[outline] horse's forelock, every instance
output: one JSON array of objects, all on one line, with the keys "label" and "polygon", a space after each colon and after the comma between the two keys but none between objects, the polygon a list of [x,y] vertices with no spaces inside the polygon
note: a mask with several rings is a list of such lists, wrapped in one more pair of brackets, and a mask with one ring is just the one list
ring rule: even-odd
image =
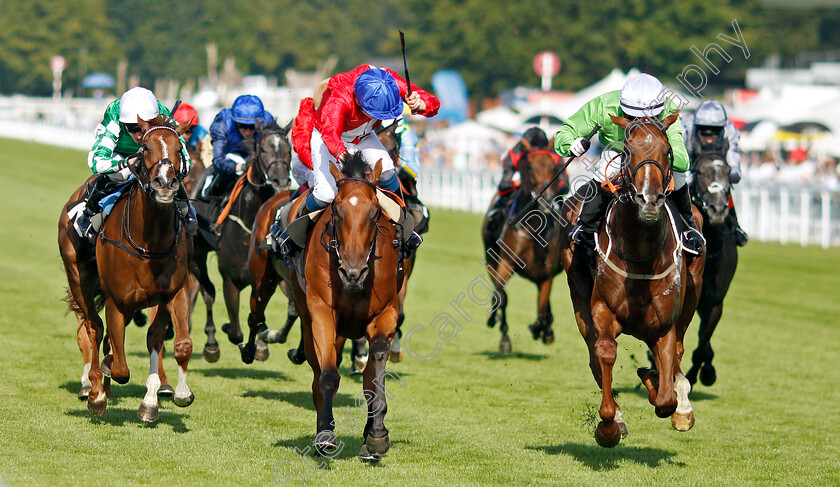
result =
[{"label": "horse's forelock", "polygon": [[342,172],[346,177],[356,179],[364,179],[367,171],[367,165],[361,151],[350,151],[346,157],[343,164]]}]

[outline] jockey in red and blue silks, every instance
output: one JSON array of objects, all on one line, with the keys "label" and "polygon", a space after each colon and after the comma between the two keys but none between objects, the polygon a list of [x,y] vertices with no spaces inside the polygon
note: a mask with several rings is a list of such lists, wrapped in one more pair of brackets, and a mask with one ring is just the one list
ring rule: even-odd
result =
[{"label": "jockey in red and blue silks", "polygon": [[216,116],[210,127],[213,172],[207,176],[201,195],[205,197],[212,196],[221,196],[227,193],[236,180],[236,176],[244,173],[248,151],[242,142],[248,139],[256,140],[259,136],[256,132],[256,123],[267,124],[274,121],[274,116],[264,108],[260,99],[254,95],[242,95],[237,97],[230,109],[222,109]]},{"label": "jockey in red and blue silks", "polygon": [[[398,118],[402,113],[404,101],[412,111],[430,118],[438,113],[440,102],[436,97],[412,84],[409,91],[409,84],[392,70],[364,64],[348,72],[338,74],[330,78],[320,98],[311,102],[307,100],[303,101],[292,132],[293,143],[302,162],[311,157],[313,174],[312,178],[313,188],[298,216],[323,208],[333,200],[338,189],[329,169],[331,163],[341,164],[348,150],[360,150],[371,167],[377,160],[383,160],[379,186],[393,192],[399,192],[399,181],[393,162],[374,131],[384,120]],[[298,245],[293,246],[285,231],[276,238],[287,254],[300,249]],[[415,248],[423,240],[415,233],[406,245]]]},{"label": "jockey in red and blue silks", "polygon": [[204,126],[200,124],[198,113],[193,106],[186,103],[181,103],[172,117],[180,124],[185,123],[190,123],[190,129],[183,135],[188,147],[195,149],[197,153],[201,153],[201,142],[209,132]]}]

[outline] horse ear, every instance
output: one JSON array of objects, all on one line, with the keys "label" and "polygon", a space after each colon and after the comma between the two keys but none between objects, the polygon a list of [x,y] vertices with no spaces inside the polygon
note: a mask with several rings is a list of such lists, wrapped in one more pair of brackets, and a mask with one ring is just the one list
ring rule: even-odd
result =
[{"label": "horse ear", "polygon": [[330,172],[333,177],[336,182],[344,177],[343,173],[339,170],[337,165],[333,162],[330,162]]},{"label": "horse ear", "polygon": [[286,133],[288,133],[291,129],[295,121],[295,118],[292,118],[284,128],[283,126],[283,131]]},{"label": "horse ear", "polygon": [[138,124],[141,129],[144,133],[150,128],[151,128],[151,124],[142,119],[138,116],[137,118]]},{"label": "horse ear", "polygon": [[179,124],[175,127],[175,131],[180,135],[183,135],[190,127],[191,121],[190,121],[183,123]]},{"label": "horse ear", "polygon": [[626,118],[622,117],[618,117],[614,115],[611,114],[609,115],[612,121],[623,129],[627,129],[625,128],[630,124],[630,120]]},{"label": "horse ear", "polygon": [[672,114],[664,119],[662,122],[663,126],[663,130],[666,130],[678,119],[679,115],[679,109]]},{"label": "horse ear", "polygon": [[373,171],[367,175],[367,179],[374,185],[377,185],[379,182],[382,170],[382,159],[379,159],[374,166]]},{"label": "horse ear", "polygon": [[531,152],[533,149],[532,144],[531,146],[530,142],[523,138],[522,140],[521,138],[521,142],[523,146],[527,152]]}]

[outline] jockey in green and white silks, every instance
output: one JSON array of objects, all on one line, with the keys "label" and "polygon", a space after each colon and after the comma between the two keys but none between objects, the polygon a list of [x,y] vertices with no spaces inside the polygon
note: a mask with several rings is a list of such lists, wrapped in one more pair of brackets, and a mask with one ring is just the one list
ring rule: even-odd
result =
[{"label": "jockey in green and white silks", "polygon": [[[645,73],[628,78],[622,90],[610,92],[592,99],[567,120],[554,137],[555,152],[564,157],[571,155],[580,157],[589,149],[589,143],[584,137],[597,123],[601,124],[600,140],[606,147],[591,171],[593,179],[588,182],[587,195],[593,195],[590,199],[585,200],[578,221],[569,236],[576,242],[594,249],[595,237],[612,195],[601,189],[601,183],[618,175],[621,165],[624,130],[610,120],[610,115],[621,116],[630,119],[648,117],[662,120],[677,111],[678,106],[665,96],[661,82],[651,75]],[[666,132],[673,153],[673,176],[674,188],[669,197],[679,210],[686,227],[683,233],[683,245],[690,253],[700,253],[706,241],[697,229],[691,214],[691,202],[686,181],[686,173],[689,168],[689,160],[680,123],[673,123]]]},{"label": "jockey in green and white silks", "polygon": [[[108,195],[123,188],[127,182],[134,178],[125,159],[140,149],[144,133],[138,124],[138,117],[146,122],[152,120],[160,115],[166,117],[170,115],[169,109],[159,102],[150,90],[140,87],[136,87],[125,92],[121,98],[108,105],[101,121],[95,130],[95,141],[88,155],[88,165],[94,174],[99,175],[88,187],[85,197],[86,201],[83,213],[77,215],[74,225],[80,236],[93,240],[104,220],[104,215],[100,218],[94,219],[101,211],[100,202]],[[175,203],[185,220],[188,235],[195,221],[194,212],[181,185]],[[183,139],[181,139],[182,174],[188,174],[191,165],[191,161]]]}]

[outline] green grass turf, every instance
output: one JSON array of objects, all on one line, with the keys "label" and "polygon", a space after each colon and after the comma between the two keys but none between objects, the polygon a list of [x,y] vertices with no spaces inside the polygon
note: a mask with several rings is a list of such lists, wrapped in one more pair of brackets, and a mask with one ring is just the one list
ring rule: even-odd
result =
[{"label": "green grass turf", "polygon": [[[116,386],[105,416],[93,417],[76,397],[82,366],[75,338],[75,317],[65,314],[65,279],[56,244],[56,224],[63,202],[88,174],[83,153],[0,139],[0,365],[5,375],[0,385],[0,483],[11,485],[172,484],[183,485],[342,485],[840,485],[840,435],[838,431],[840,329],[837,325],[840,251],[753,242],[741,252],[741,262],[714,340],[718,381],[713,387],[698,386],[691,396],[697,421],[690,433],[675,432],[667,419],[657,419],[634,372],[644,361],[644,348],[631,337],[620,337],[614,383],[631,433],[616,449],[598,448],[592,435],[600,395],[589,371],[585,347],[572,318],[565,275],[557,279],[552,297],[557,341],[551,347],[532,340],[525,326],[535,318],[536,288],[518,277],[509,286],[513,356],[503,358],[496,352],[500,332],[488,329],[483,309],[464,298],[464,316],[459,316],[450,306],[477,276],[483,276],[478,215],[436,210],[410,286],[406,326],[424,325],[412,343],[417,354],[430,354],[437,340],[432,318],[445,311],[457,317],[463,329],[427,363],[410,358],[389,366],[404,382],[388,381],[392,396],[386,421],[394,447],[379,465],[362,464],[355,456],[362,443],[360,429],[337,430],[346,446],[335,459],[298,459],[294,449],[305,450],[315,438],[315,414],[311,400],[311,372],[307,365],[294,366],[284,357],[288,345],[273,345],[268,362],[243,365],[236,347],[224,340],[221,361],[211,365],[201,359],[203,306],[199,304],[193,336],[196,351],[189,369],[189,383],[197,398],[186,410],[164,400],[158,423],[145,426],[136,416],[148,368],[144,331],[131,324],[126,336],[131,382]],[[337,420],[345,424],[361,388],[360,378],[347,376],[346,360],[335,410]],[[281,325],[286,303],[277,298],[269,307],[269,325]],[[689,331],[685,364],[696,342],[696,322]],[[174,386],[176,367],[170,353],[164,362]],[[226,321],[222,299],[214,306],[218,325]],[[297,327],[288,341],[298,343]]]}]

